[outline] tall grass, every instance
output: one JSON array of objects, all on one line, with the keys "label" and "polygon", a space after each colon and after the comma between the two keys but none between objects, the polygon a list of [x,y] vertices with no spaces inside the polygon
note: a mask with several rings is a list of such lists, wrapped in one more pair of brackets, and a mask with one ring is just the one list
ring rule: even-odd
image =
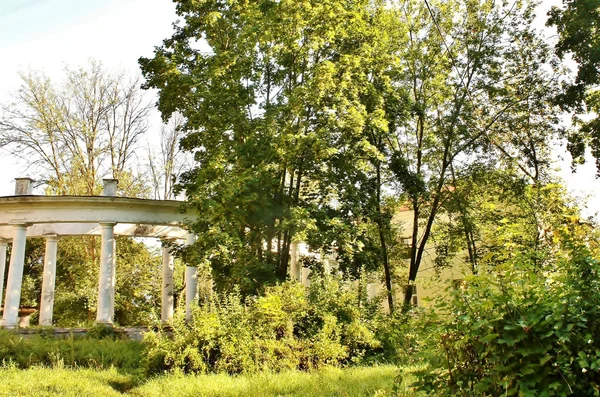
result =
[{"label": "tall grass", "polygon": [[101,371],[89,369],[82,369],[74,370],[39,367],[30,368],[26,370],[21,370],[13,366],[9,368],[0,369],[0,396],[21,397],[43,397],[58,396],[71,397],[122,396],[119,390],[123,390],[120,386],[129,383],[129,377],[118,373],[115,369]]},{"label": "tall grass", "polygon": [[212,375],[184,376],[165,376],[154,379],[133,390],[131,394],[135,396],[161,397],[168,395],[173,397],[202,396],[221,396],[225,397],[242,396],[248,397],[275,396],[391,396],[393,389],[397,368],[392,366],[367,367],[345,369],[329,368],[313,372],[289,371],[278,373],[261,373],[253,375],[229,376],[224,374]]},{"label": "tall grass", "polygon": [[138,372],[141,366],[144,346],[140,342],[129,340],[116,340],[109,338],[98,339],[87,337],[75,337],[71,336],[65,339],[57,339],[40,335],[36,335],[26,338],[8,331],[0,330],[0,358],[4,364],[22,368],[27,368],[40,365],[54,367],[77,367],[100,368],[104,369],[115,367],[126,372]]},{"label": "tall grass", "polygon": [[98,371],[87,369],[55,369],[36,367],[21,371],[15,367],[0,369],[0,396],[40,397],[63,396],[121,396],[125,395],[141,397],[166,396],[174,397],[195,396],[243,396],[247,397],[280,396],[371,396],[385,397],[394,395],[394,379],[399,369],[393,366],[380,366],[345,369],[329,368],[314,372],[288,371],[276,374],[272,373],[261,373],[252,375],[230,376],[224,374],[190,376],[178,375],[165,375],[153,378],[135,388],[136,378],[118,372],[114,369]]}]

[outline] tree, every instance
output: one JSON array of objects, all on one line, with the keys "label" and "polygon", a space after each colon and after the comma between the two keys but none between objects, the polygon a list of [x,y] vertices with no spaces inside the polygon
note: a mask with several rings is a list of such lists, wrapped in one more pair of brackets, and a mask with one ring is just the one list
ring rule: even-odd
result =
[{"label": "tree", "polygon": [[[555,130],[554,110],[548,102],[555,82],[544,67],[552,67],[548,50],[531,27],[534,6],[528,2],[504,3],[489,1],[400,2],[335,0],[298,2],[280,1],[183,1],[177,1],[177,12],[181,19],[175,34],[156,49],[154,58],[140,60],[147,87],[159,89],[159,107],[166,121],[176,111],[185,117],[183,148],[194,153],[195,168],[182,176],[180,187],[187,192],[190,206],[203,215],[194,228],[201,238],[196,248],[213,270],[218,284],[242,283],[248,292],[287,275],[291,241],[306,240],[315,251],[336,251],[346,274],[356,276],[361,269],[383,267],[391,309],[393,264],[389,257],[389,244],[397,244],[391,224],[393,195],[404,197],[414,214],[407,285],[413,285],[436,222],[456,192],[452,179],[473,163],[491,164],[508,168],[536,183],[545,181],[549,138]],[[406,288],[405,302],[410,302],[412,288]]]},{"label": "tree", "polygon": [[[573,158],[573,164],[583,163],[585,159],[585,149],[589,146],[596,161],[598,173],[600,176],[600,117],[600,94],[597,87],[600,82],[600,43],[598,30],[600,26],[600,8],[597,0],[563,0],[563,7],[553,7],[549,13],[548,26],[556,26],[559,36],[555,49],[557,54],[563,59],[570,54],[577,63],[577,73],[574,81],[564,83],[563,92],[556,96],[557,101],[565,110],[574,112],[574,124],[580,127],[578,131],[572,131],[568,136],[568,148]],[[578,116],[583,112],[595,114],[590,120],[583,120]]]},{"label": "tree", "polygon": [[189,155],[181,150],[179,143],[184,134],[183,129],[184,119],[178,114],[174,114],[169,121],[161,126],[159,138],[160,138],[158,154],[152,150],[151,145],[148,143],[148,154],[149,166],[152,178],[154,194],[155,199],[172,199],[174,196],[174,186],[175,182],[180,175],[191,168],[192,160]]},{"label": "tree", "polygon": [[[159,89],[159,108],[165,121],[177,111],[185,118],[183,148],[194,153],[195,168],[182,176],[180,186],[186,192],[190,206],[203,215],[193,227],[199,238],[197,248],[206,262],[211,264],[217,287],[225,287],[233,282],[243,285],[244,291],[255,291],[265,283],[284,279],[287,275],[292,241],[326,231],[315,223],[318,217],[331,226],[342,221],[348,234],[312,239],[313,249],[331,251],[333,246],[356,240],[351,225],[366,212],[350,206],[334,208],[345,194],[337,181],[348,175],[362,178],[351,170],[381,162],[373,144],[361,134],[382,121],[381,103],[368,109],[363,102],[365,94],[382,79],[369,77],[369,72],[386,70],[392,56],[371,45],[381,33],[376,28],[385,12],[382,2],[313,1],[300,3],[289,1],[209,1],[191,2],[177,1],[177,13],[181,18],[174,35],[155,51],[154,59],[139,59],[148,87]],[[329,232],[342,229],[329,226]],[[332,209],[333,218],[325,214]]]},{"label": "tree", "polygon": [[441,268],[451,266],[464,259],[473,274],[486,273],[502,266],[506,262],[518,260],[522,263],[526,262],[534,268],[544,266],[552,257],[551,247],[553,243],[552,225],[557,223],[575,207],[574,203],[569,201],[562,187],[551,180],[544,183],[533,184],[525,177],[507,169],[497,169],[489,165],[476,164],[451,177],[455,192],[441,211],[443,215],[434,226],[433,243],[436,249],[435,265]]},{"label": "tree", "polygon": [[420,2],[405,1],[401,3],[401,11],[409,27],[404,49],[398,56],[404,63],[398,70],[398,82],[407,87],[413,106],[411,117],[397,129],[390,166],[414,214],[412,225],[408,286],[405,290],[405,308],[410,304],[413,285],[434,229],[434,224],[444,212],[444,206],[458,193],[451,177],[475,162],[493,163],[517,170],[535,183],[543,179],[549,140],[554,128],[553,108],[548,105],[553,81],[540,65],[548,65],[548,49],[531,28],[533,5],[528,3],[498,4],[492,1]]},{"label": "tree", "polygon": [[147,131],[150,106],[141,93],[139,78],[131,79],[123,73],[110,73],[99,62],[91,61],[87,67],[73,70],[66,67],[64,80],[57,85],[41,72],[30,71],[21,75],[22,85],[14,95],[13,101],[3,106],[0,121],[1,141],[12,154],[26,160],[27,164],[41,170],[53,194],[80,194],[91,195],[98,194],[100,178],[108,176],[119,180],[121,191],[131,196],[145,195],[144,186],[139,179],[133,177],[133,161],[138,143]]},{"label": "tree", "polygon": [[[420,392],[442,391],[441,395],[516,395],[520,394],[549,395],[594,395],[597,390],[597,375],[594,364],[600,356],[595,338],[599,321],[600,284],[597,277],[599,262],[598,230],[595,225],[581,219],[577,208],[561,186],[549,185],[541,189],[531,189],[530,185],[523,193],[531,202],[524,206],[496,209],[501,216],[510,218],[496,223],[494,242],[498,249],[479,275],[466,277],[462,288],[455,289],[438,301],[442,314],[432,321],[438,324],[429,330],[433,349],[427,351],[445,362],[442,371],[438,367],[418,375]],[[537,231],[530,223],[536,224],[542,219],[545,225],[543,244],[532,244],[526,229]],[[537,219],[532,222],[531,218],[532,212]]]}]

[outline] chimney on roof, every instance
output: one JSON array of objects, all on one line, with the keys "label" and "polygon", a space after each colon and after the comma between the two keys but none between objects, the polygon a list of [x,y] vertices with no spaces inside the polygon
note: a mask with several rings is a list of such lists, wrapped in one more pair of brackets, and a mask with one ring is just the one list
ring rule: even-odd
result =
[{"label": "chimney on roof", "polygon": [[117,194],[118,179],[103,179],[103,196],[106,196],[115,197]]},{"label": "chimney on roof", "polygon": [[30,195],[34,194],[33,193],[33,179],[26,177],[22,178],[15,178],[15,196]]}]

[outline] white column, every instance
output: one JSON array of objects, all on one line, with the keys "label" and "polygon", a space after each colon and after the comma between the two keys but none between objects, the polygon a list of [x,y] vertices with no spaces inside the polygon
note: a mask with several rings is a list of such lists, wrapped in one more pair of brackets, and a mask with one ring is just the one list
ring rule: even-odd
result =
[{"label": "white column", "polygon": [[[186,320],[191,320],[192,316],[192,306],[196,303],[197,299],[198,291],[197,268],[196,266],[186,266],[185,276],[185,280],[186,310]],[[194,244],[195,239],[195,235],[192,233],[188,233],[186,240],[186,245],[190,245]]]},{"label": "white column", "polygon": [[56,270],[57,250],[58,236],[55,235],[46,237],[45,253],[43,275],[42,290],[40,303],[39,324],[43,326],[52,326],[55,283]]},{"label": "white column", "polygon": [[192,306],[196,303],[197,299],[198,282],[197,277],[197,267],[186,266],[185,278],[186,286],[186,320],[191,320],[192,316]]},{"label": "white column", "polygon": [[113,238],[113,246],[112,250],[114,259],[113,261],[112,270],[112,297],[110,301],[110,318],[114,320],[114,307],[115,301],[116,279],[116,257],[117,253],[116,248],[116,238]]},{"label": "white column", "polygon": [[14,229],[14,235],[10,261],[6,292],[6,296],[3,315],[3,327],[8,328],[16,328],[18,325],[18,314],[20,302],[21,290],[25,256],[26,236],[27,225],[21,224],[13,225]]},{"label": "white column", "polygon": [[290,249],[291,260],[290,267],[290,278],[296,281],[301,282],[301,268],[299,263],[299,259],[298,244],[292,241]]},{"label": "white column", "polygon": [[4,292],[3,291],[4,279],[6,259],[6,254],[8,241],[3,239],[0,239],[0,306],[2,305]]},{"label": "white column", "polygon": [[162,283],[161,316],[161,322],[164,324],[172,320],[174,308],[173,292],[174,292],[173,278],[174,270],[174,258],[167,247],[163,247],[162,252]]},{"label": "white column", "polygon": [[326,277],[329,276],[331,271],[330,260],[329,254],[324,253],[324,251],[321,252],[321,256],[323,259],[323,266],[324,274]]},{"label": "white column", "polygon": [[99,280],[97,316],[96,323],[112,325],[112,315],[111,311],[114,306],[114,290],[115,282],[114,278],[115,258],[115,246],[114,227],[115,223],[101,223],[102,231],[100,267]]},{"label": "white column", "polygon": [[308,268],[303,267],[302,269],[301,267],[301,282],[303,286],[309,287],[310,285],[310,281],[309,277],[311,270]]},{"label": "white column", "polygon": [[377,297],[379,292],[378,289],[378,284],[376,283],[368,283],[367,286],[367,299],[370,300],[371,300]]}]

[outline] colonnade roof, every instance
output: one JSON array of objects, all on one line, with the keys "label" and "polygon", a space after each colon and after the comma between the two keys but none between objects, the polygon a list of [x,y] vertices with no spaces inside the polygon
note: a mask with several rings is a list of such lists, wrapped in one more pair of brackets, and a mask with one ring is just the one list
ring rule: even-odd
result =
[{"label": "colonnade roof", "polygon": [[21,195],[0,197],[0,238],[11,238],[13,234],[13,225],[22,224],[28,225],[27,237],[35,237],[55,234],[64,236],[83,235],[99,235],[101,231],[100,223],[114,223],[116,235],[181,238],[187,233],[181,226],[194,218],[186,212],[182,202],[171,200],[157,200],[110,196],[45,196]]}]

